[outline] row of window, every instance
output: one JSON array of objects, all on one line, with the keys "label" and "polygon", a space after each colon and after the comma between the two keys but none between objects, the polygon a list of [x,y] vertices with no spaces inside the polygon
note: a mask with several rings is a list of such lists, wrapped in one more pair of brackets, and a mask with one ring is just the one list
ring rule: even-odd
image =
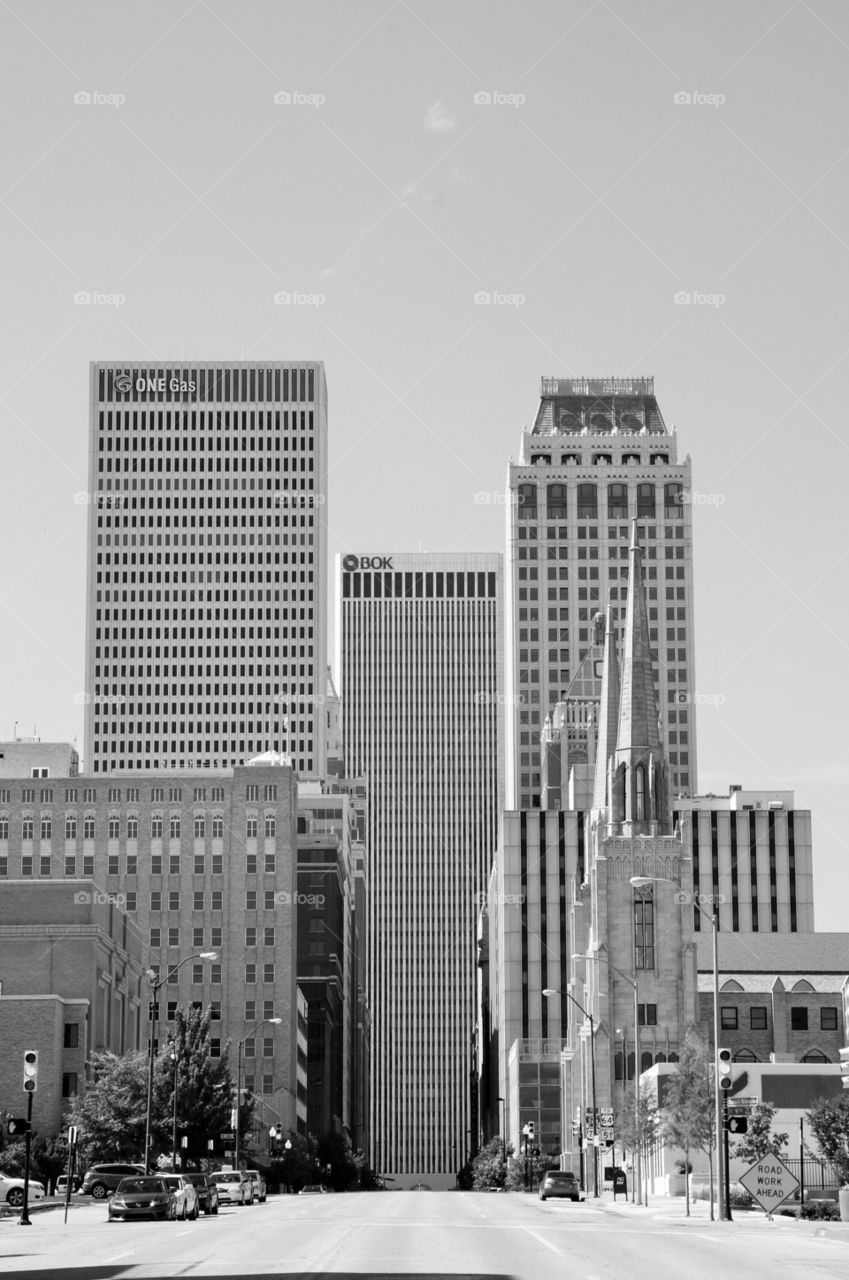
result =
[{"label": "row of window", "polygon": [[[821,1031],[837,1031],[839,1027],[838,1019],[839,1013],[837,1006],[822,1006],[819,1010],[819,1025]],[[749,1028],[753,1030],[764,1030],[768,1028],[768,1006],[749,1006]],[[800,1031],[809,1031],[809,1008],[802,1006],[797,1006],[790,1009],[790,1022],[791,1030]],[[739,1009],[735,1006],[720,1006],[720,1025],[723,1030],[739,1030]]]},{"label": "row of window", "polygon": [[[655,519],[657,514],[656,501],[657,486],[650,482],[636,485],[636,505],[632,513],[629,499],[629,485],[622,483],[607,484],[607,514],[609,518],[626,519],[633,514],[639,519]],[[567,503],[568,485],[554,483],[545,486],[546,513],[549,520],[566,520],[568,512]],[[593,482],[584,482],[576,485],[577,518],[598,519],[598,485]],[[538,520],[538,486],[533,483],[520,483],[516,490],[519,520]],[[663,508],[665,519],[681,517],[684,504],[684,485],[676,480],[663,485]]]},{"label": "row of window", "polygon": [[[152,803],[164,803],[166,799],[170,803],[182,803],[182,786],[152,786],[144,798]],[[261,789],[263,801],[277,801],[277,784],[248,784],[245,789],[245,800],[259,802]],[[192,788],[192,803],[207,802],[207,792],[212,803],[223,803],[227,797],[223,786],[199,787]],[[121,803],[125,789],[127,803],[141,803],[141,788],[134,786],[125,788],[111,786],[106,789],[108,803]],[[64,804],[79,804],[79,794],[82,789],[82,804],[92,804],[97,802],[97,788],[89,787],[84,788],[68,787],[64,789]],[[54,803],[54,787],[38,789],[39,803]],[[22,803],[36,803],[36,788],[22,788]],[[10,789],[0,787],[0,803],[10,803]],[[32,777],[47,776],[43,773],[36,773],[34,768]]]},{"label": "row of window", "polygon": [[[164,838],[166,829],[163,816],[152,816],[150,823],[150,840],[160,840]],[[31,841],[35,839],[36,819],[24,816],[21,820],[21,841]],[[53,820],[49,817],[42,817],[37,823],[40,841],[50,841],[53,837]],[[167,835],[170,840],[181,839],[182,825],[180,816],[170,816],[167,826]],[[67,816],[64,825],[65,840],[77,840],[79,825],[76,816]],[[94,816],[86,816],[82,823],[82,836],[84,840],[94,840],[96,836],[96,820]],[[139,818],[130,814],[126,820],[126,839],[133,841],[139,838]],[[277,833],[276,817],[267,814],[262,825],[264,837],[268,839],[275,838]],[[118,817],[108,818],[107,833],[110,840],[121,839],[121,822]],[[258,839],[260,826],[258,817],[248,817],[245,830],[247,839]],[[220,840],[224,835],[224,818],[216,815],[211,821],[211,837]],[[193,822],[193,834],[195,839],[205,838],[207,825],[204,816],[197,816]],[[9,818],[3,815],[0,819],[0,841],[9,841]]]}]

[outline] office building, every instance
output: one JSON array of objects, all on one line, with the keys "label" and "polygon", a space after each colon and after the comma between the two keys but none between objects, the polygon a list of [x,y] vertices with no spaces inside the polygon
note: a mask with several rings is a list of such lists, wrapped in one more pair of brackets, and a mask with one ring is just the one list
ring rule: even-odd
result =
[{"label": "office building", "polygon": [[509,465],[506,581],[507,805],[514,810],[540,807],[542,790],[541,728],[564,694],[591,646],[593,616],[610,603],[612,624],[618,633],[624,623],[627,595],[629,522],[636,517],[645,560],[649,637],[656,656],[656,678],[673,795],[688,795],[697,790],[694,665],[691,465],[689,458],[678,461],[676,433],[668,429],[655,396],[652,378],[543,378],[534,426],[522,433],[519,461]]},{"label": "office building", "polygon": [[373,1024],[371,1047],[371,1154],[373,1167],[400,1186],[423,1182],[434,1187],[451,1187],[469,1151],[476,979],[475,923],[496,843],[498,813],[502,805],[502,563],[499,555],[474,553],[346,555],[340,564],[339,674],[344,711],[344,742],[348,776],[364,778],[368,791],[368,993]]},{"label": "office building", "polygon": [[326,507],[327,395],[321,362],[189,362],[179,365],[93,363],[91,367],[88,563],[84,767],[88,774],[237,767],[269,749],[287,754],[300,777],[322,776],[325,721],[321,708],[326,676]]}]

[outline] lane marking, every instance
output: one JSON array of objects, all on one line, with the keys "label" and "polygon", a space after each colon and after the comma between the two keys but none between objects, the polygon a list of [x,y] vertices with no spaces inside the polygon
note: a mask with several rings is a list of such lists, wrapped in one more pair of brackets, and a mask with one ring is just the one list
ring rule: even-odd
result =
[{"label": "lane marking", "polygon": [[130,1256],[136,1251],[134,1250],[128,1252],[124,1252],[106,1259],[104,1259],[104,1263],[107,1264],[114,1262],[122,1258]]},{"label": "lane marking", "polygon": [[522,1229],[541,1243],[557,1254],[561,1255],[561,1250],[557,1248],[554,1244],[546,1240],[530,1228],[525,1226]]}]

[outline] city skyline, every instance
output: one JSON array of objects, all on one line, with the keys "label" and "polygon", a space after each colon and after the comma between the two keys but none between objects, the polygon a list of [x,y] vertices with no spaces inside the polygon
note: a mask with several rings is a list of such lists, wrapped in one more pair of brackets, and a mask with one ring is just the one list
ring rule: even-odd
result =
[{"label": "city skyline", "polygon": [[838,724],[821,710],[844,696],[846,612],[843,512],[846,253],[844,243],[847,13],[833,1],[790,7],[663,4],[632,14],[611,5],[535,3],[520,10],[492,6],[322,5],[271,12],[219,2],[176,13],[163,2],[120,13],[98,2],[77,13],[38,5],[5,9],[0,21],[14,55],[2,93],[18,124],[5,149],[3,408],[9,485],[0,531],[7,552],[4,582],[5,731],[83,742],[87,367],[90,360],[324,358],[330,384],[329,555],[376,547],[503,550],[505,460],[534,414],[539,375],[654,374],[668,424],[677,424],[698,476],[693,506],[701,791],[784,785],[813,813],[817,927],[840,928],[839,894],[847,843],[840,814],[849,767]]}]

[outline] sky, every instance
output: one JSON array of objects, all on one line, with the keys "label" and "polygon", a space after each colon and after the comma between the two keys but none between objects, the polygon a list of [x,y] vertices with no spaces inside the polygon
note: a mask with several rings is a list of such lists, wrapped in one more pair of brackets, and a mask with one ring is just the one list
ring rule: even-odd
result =
[{"label": "sky", "polygon": [[846,385],[849,368],[849,8],[838,0],[607,0],[280,2],[269,0],[149,0],[144,4],[6,0],[0,3],[0,101],[7,128],[0,182],[0,404],[4,489],[0,520],[0,732],[82,743],[89,360],[323,359],[330,393],[329,552],[504,550],[506,464],[536,412],[541,376],[653,375],[659,406],[694,465],[695,609],[700,791],[726,794],[729,783],[795,790],[797,806],[813,810],[816,927],[846,929],[847,648]]}]

